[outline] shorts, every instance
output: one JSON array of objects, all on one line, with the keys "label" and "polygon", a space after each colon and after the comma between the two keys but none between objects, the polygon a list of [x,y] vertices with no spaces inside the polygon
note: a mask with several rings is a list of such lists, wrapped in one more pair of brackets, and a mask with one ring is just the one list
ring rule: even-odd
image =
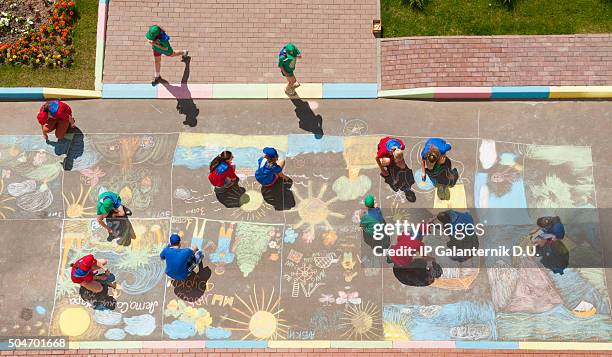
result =
[{"label": "shorts", "polygon": [[294,77],[294,73],[292,71],[291,73],[287,73],[287,75],[285,75],[285,74],[281,69],[281,74],[285,77]]}]

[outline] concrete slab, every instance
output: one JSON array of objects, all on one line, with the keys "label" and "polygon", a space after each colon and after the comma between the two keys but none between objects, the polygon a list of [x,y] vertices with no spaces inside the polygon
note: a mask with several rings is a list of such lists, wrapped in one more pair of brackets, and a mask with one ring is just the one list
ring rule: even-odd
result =
[{"label": "concrete slab", "polygon": [[377,98],[378,91],[378,87],[377,83],[323,83],[323,98],[328,99],[342,99],[346,98],[357,99],[370,99]]},{"label": "concrete slab", "polygon": [[150,99],[157,98],[157,88],[149,84],[105,84],[103,87],[103,98],[130,99]]},{"label": "concrete slab", "polygon": [[218,84],[213,84],[213,99],[230,99],[234,98],[253,99],[263,99],[267,98],[268,93],[268,89],[266,84],[257,84],[253,83],[247,84],[229,84],[222,83]]}]

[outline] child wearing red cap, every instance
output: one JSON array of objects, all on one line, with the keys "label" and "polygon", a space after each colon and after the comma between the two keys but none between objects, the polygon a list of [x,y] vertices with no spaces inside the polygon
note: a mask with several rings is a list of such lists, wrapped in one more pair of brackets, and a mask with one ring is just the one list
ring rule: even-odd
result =
[{"label": "child wearing red cap", "polygon": [[[71,280],[94,293],[101,293],[104,287],[100,281],[104,281],[104,284],[116,289],[116,284],[114,281],[114,276],[105,267],[109,262],[105,259],[95,259],[93,255],[89,254],[70,264],[71,270]],[[97,270],[104,270],[104,274],[96,274]]]},{"label": "child wearing red cap", "polygon": [[75,121],[72,115],[72,111],[69,105],[59,100],[52,100],[42,105],[38,114],[37,119],[42,128],[43,136],[48,141],[48,133],[55,131],[55,135],[58,140],[62,140],[64,137],[69,127],[75,128]]}]

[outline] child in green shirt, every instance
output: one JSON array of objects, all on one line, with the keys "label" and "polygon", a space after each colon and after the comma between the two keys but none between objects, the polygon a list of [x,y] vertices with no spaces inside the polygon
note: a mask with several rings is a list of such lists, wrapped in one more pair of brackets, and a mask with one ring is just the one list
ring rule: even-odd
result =
[{"label": "child in green shirt", "polygon": [[152,25],[146,33],[146,37],[149,43],[152,47],[155,64],[155,76],[152,84],[155,85],[159,83],[162,79],[160,74],[161,68],[161,56],[163,55],[171,57],[182,56],[184,62],[188,57],[188,50],[178,51],[174,51],[169,42],[170,38],[162,28],[157,25]]},{"label": "child in green shirt", "polygon": [[292,43],[288,43],[283,47],[279,53],[278,58],[278,66],[281,70],[282,75],[288,80],[288,84],[285,90],[285,93],[290,96],[295,96],[296,94],[295,89],[301,85],[297,81],[294,75],[295,66],[298,58],[301,58],[301,53],[299,49]]}]

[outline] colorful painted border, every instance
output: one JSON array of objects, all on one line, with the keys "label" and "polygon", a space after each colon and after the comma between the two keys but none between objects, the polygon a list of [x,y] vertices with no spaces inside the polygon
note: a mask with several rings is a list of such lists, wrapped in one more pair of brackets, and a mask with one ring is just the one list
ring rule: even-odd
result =
[{"label": "colorful painted border", "polygon": [[[197,348],[220,349],[260,349],[273,348],[288,349],[311,348],[315,349],[336,348],[382,349],[476,349],[499,350],[571,350],[594,351],[612,351],[612,343],[576,342],[522,342],[500,341],[338,341],[316,340],[265,341],[255,340],[169,340],[165,341],[71,341],[68,349],[144,349],[182,349]],[[8,348],[8,343],[0,343],[0,350],[11,350],[15,348]]]},{"label": "colorful painted border", "polygon": [[99,0],[98,7],[97,33],[96,42],[95,76],[95,91],[101,91],[103,86],[103,75],[104,55],[105,49],[106,29],[108,10],[108,0]]},{"label": "colorful painted border", "polygon": [[537,100],[560,99],[603,99],[612,98],[612,86],[508,86],[504,87],[439,87],[417,88],[390,90],[383,90],[378,92],[378,98],[415,99],[466,100],[464,99],[484,100]]}]

